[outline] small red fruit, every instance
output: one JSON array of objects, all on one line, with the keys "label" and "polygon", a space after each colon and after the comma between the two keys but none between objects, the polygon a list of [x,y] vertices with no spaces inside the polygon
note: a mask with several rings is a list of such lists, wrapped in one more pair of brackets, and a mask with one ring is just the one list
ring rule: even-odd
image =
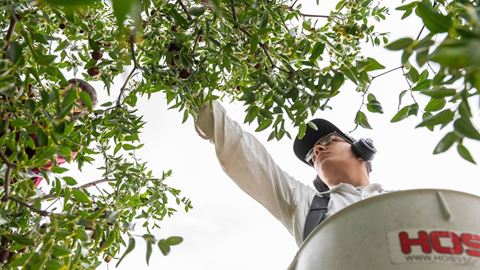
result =
[{"label": "small red fruit", "polygon": [[95,60],[99,60],[103,57],[103,53],[99,51],[94,51],[91,53],[91,57]]},{"label": "small red fruit", "polygon": [[108,263],[112,260],[112,256],[108,255],[104,258],[104,260],[107,264]]},{"label": "small red fruit", "polygon": [[176,51],[180,51],[181,47],[180,45],[173,42],[169,45],[168,50],[169,52]]},{"label": "small red fruit", "polygon": [[181,71],[180,69],[180,74],[179,72],[180,78],[185,79],[187,79],[190,75],[191,74],[189,69],[185,68],[184,67]]},{"label": "small red fruit", "polygon": [[4,249],[3,248],[0,252],[0,263],[4,264],[7,263],[10,256],[10,252],[8,250]]},{"label": "small red fruit", "polygon": [[93,77],[98,76],[100,73],[100,69],[99,71],[98,67],[94,66],[94,67],[89,68],[87,71],[88,74]]}]

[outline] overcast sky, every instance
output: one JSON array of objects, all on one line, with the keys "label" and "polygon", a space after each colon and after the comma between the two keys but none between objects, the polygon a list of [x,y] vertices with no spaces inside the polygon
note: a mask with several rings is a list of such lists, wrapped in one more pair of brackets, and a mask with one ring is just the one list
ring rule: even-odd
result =
[{"label": "overcast sky", "polygon": [[[163,170],[173,169],[173,176],[167,181],[171,186],[181,189],[184,196],[192,198],[194,209],[186,214],[182,211],[164,222],[163,228],[155,233],[159,239],[174,235],[184,236],[184,242],[172,249],[171,254],[165,257],[155,248],[148,268],[145,261],[145,245],[142,239],[137,239],[137,248],[122,263],[118,269],[189,269],[202,270],[287,269],[297,250],[294,239],[284,227],[260,205],[243,193],[223,172],[216,158],[213,145],[196,135],[191,119],[182,125],[182,115],[176,111],[169,111],[163,96],[156,94],[149,100],[144,99],[139,104],[139,113],[144,115],[147,123],[142,135],[142,141],[146,146],[138,153],[159,176]],[[435,156],[431,154],[436,144],[450,128],[433,133],[425,129],[413,129],[420,122],[417,117],[393,124],[388,121],[397,112],[398,94],[408,86],[398,71],[376,79],[371,89],[382,104],[385,111],[384,115],[368,114],[373,130],[358,129],[351,135],[356,138],[369,137],[373,139],[378,151],[373,163],[371,182],[380,183],[386,190],[401,190],[419,188],[446,188],[480,195],[479,166],[464,161],[453,147],[445,154]],[[298,180],[310,185],[315,175],[313,170],[295,158],[292,149],[292,142],[288,138],[281,141],[265,142],[269,131],[255,134],[282,168]],[[361,95],[355,92],[353,84],[347,83],[342,89],[342,94],[332,100],[330,104],[334,109],[330,111],[318,112],[317,117],[327,118],[346,132],[354,128],[353,120],[361,101]],[[400,22],[398,13],[392,9],[387,23],[382,24],[380,31],[392,31],[391,40],[407,35],[414,36],[420,28],[419,22],[409,21]],[[366,48],[364,53],[377,59],[389,69],[400,65],[400,54],[389,52],[381,48],[373,49]],[[242,124],[245,115],[243,107],[239,104],[224,104],[230,117]],[[468,141],[467,145],[476,159],[480,162],[480,144]],[[304,5],[303,12],[325,14]],[[472,103],[472,108],[478,117],[478,103]],[[243,125],[244,129],[253,133],[254,127]],[[113,269],[116,261],[112,261],[109,268]],[[290,128],[292,134],[296,134],[295,130]],[[104,264],[100,269],[108,269]]]}]

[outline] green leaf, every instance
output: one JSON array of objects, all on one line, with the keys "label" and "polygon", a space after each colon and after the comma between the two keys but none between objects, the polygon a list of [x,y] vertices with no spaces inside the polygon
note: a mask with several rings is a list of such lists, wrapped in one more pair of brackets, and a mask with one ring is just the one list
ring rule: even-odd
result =
[{"label": "green leaf", "polygon": [[392,123],[401,121],[409,116],[413,115],[417,115],[418,111],[418,107],[419,108],[417,103],[415,103],[413,104],[404,106],[402,109],[397,112],[391,120]]},{"label": "green leaf", "polygon": [[254,131],[259,132],[266,129],[267,128],[272,124],[273,120],[269,118],[268,118],[264,120],[263,120],[256,130]]},{"label": "green leaf", "polygon": [[363,128],[372,129],[371,125],[369,124],[367,116],[362,111],[358,111],[355,118],[355,123],[363,127]]},{"label": "green leaf", "polygon": [[92,203],[88,195],[84,193],[81,189],[74,189],[73,188],[72,193],[76,201],[83,203],[90,204]]},{"label": "green leaf", "polygon": [[12,234],[7,236],[15,242],[25,246],[32,246],[34,243],[35,242],[31,239],[25,236],[18,234]]},{"label": "green leaf", "polygon": [[128,151],[131,150],[135,150],[136,148],[136,147],[130,144],[125,144],[127,143],[123,144],[123,149]]},{"label": "green leaf", "polygon": [[357,68],[359,72],[367,71],[366,72],[382,69],[386,68],[375,59],[369,57],[364,61],[359,61],[358,65],[357,63]]},{"label": "green leaf", "polygon": [[456,131],[460,134],[468,138],[474,139],[476,140],[480,140],[480,135],[479,131],[475,128],[469,118],[465,118],[463,117],[456,120],[453,125],[455,130]]},{"label": "green leaf", "polygon": [[438,154],[446,151],[455,143],[458,138],[456,134],[453,132],[449,132],[442,138],[435,148],[433,152],[433,154]]},{"label": "green leaf", "polygon": [[314,130],[317,131],[318,131],[318,128],[315,123],[310,121],[310,122],[307,123],[308,127],[309,127]]},{"label": "green leaf", "polygon": [[423,91],[421,92],[424,94],[434,98],[443,98],[448,96],[452,96],[456,94],[456,89],[452,88],[448,88],[441,86],[443,87],[435,87],[431,89]]},{"label": "green leaf", "polygon": [[170,251],[170,246],[166,239],[162,239],[158,241],[158,246],[164,256],[166,256],[168,255]]},{"label": "green leaf", "polygon": [[205,6],[199,5],[201,6],[195,6],[191,7],[188,11],[188,15],[189,14],[193,16],[198,17],[204,14],[206,9],[205,10]]},{"label": "green leaf", "polygon": [[[172,16],[177,24],[178,25],[184,29],[188,28],[189,23],[188,22],[180,13],[179,14],[175,8],[171,8],[168,10],[168,14]],[[123,0],[116,0],[119,1],[125,1]]]},{"label": "green leaf", "polygon": [[9,124],[13,127],[19,128],[28,126],[29,124],[30,126],[30,122],[26,120],[20,119],[12,119],[14,120],[10,120]]},{"label": "green leaf", "polygon": [[472,114],[470,106],[467,98],[462,98],[462,102],[461,102],[459,107],[458,110],[462,118],[468,118],[472,117]]},{"label": "green leaf", "polygon": [[67,185],[68,185],[72,186],[77,184],[78,182],[72,177],[68,176],[64,176],[63,179]]},{"label": "green leaf", "polygon": [[474,164],[476,164],[476,163],[469,151],[463,144],[459,143],[457,145],[457,150],[461,157],[470,162]]},{"label": "green leaf", "polygon": [[257,107],[250,107],[248,110],[248,112],[244,120],[244,123],[250,123],[257,117],[259,112],[259,108]]},{"label": "green leaf", "polygon": [[352,69],[346,66],[342,66],[340,69],[341,72],[349,79],[350,79],[353,83],[358,84],[357,75]]},{"label": "green leaf", "polygon": [[307,125],[303,122],[299,124],[299,129],[298,136],[297,134],[298,139],[302,139],[305,135],[307,127]]},{"label": "green leaf", "polygon": [[68,40],[63,40],[56,48],[54,52],[57,52],[62,50],[67,47],[70,43]]},{"label": "green leaf", "polygon": [[38,64],[47,66],[48,65],[52,64],[56,57],[55,55],[41,55],[36,57],[38,58],[36,59]]},{"label": "green leaf", "polygon": [[409,45],[413,43],[413,39],[411,38],[401,38],[397,40],[396,40],[385,46],[386,49],[391,50],[402,50],[409,46]]},{"label": "green leaf", "polygon": [[331,88],[332,92],[336,92],[343,84],[345,79],[344,80],[344,75],[342,73],[336,72],[333,77],[332,80],[331,84]]},{"label": "green leaf", "polygon": [[431,80],[427,79],[424,80],[420,80],[416,85],[415,84],[412,88],[413,91],[420,91],[426,89],[428,89],[431,85]]},{"label": "green leaf", "polygon": [[374,113],[383,113],[383,109],[380,102],[376,100],[367,103],[367,110]]},{"label": "green leaf", "polygon": [[380,102],[378,101],[374,95],[370,93],[367,98],[368,101],[367,106],[368,111],[376,113],[383,113],[383,109]]},{"label": "green leaf", "polygon": [[77,91],[74,89],[73,89],[66,91],[66,92],[63,98],[63,100],[61,106],[61,116],[63,116],[67,115],[70,111],[77,98]]},{"label": "green leaf", "polygon": [[80,98],[83,104],[87,107],[89,111],[92,111],[93,109],[93,104],[90,96],[86,91],[82,91],[79,93],[80,97]]},{"label": "green leaf", "polygon": [[421,67],[428,61],[429,53],[429,48],[425,48],[423,49],[417,50],[416,54],[416,58],[417,64]]},{"label": "green leaf", "polygon": [[122,148],[123,144],[119,143],[115,146],[114,150],[114,154],[118,153],[118,151]]},{"label": "green leaf", "polygon": [[52,254],[56,257],[62,257],[66,256],[70,254],[70,249],[63,247],[64,246],[55,245],[52,249]]},{"label": "green leaf", "polygon": [[146,259],[147,265],[149,265],[149,261],[153,250],[152,251],[153,242],[151,241],[146,241]]},{"label": "green leaf", "polygon": [[43,0],[46,2],[51,5],[62,6],[86,6],[91,5],[100,1],[101,0]]},{"label": "green leaf", "polygon": [[416,126],[418,129],[418,127],[433,126],[441,124],[444,126],[453,120],[454,114],[450,109],[446,109],[437,114],[426,117],[421,123]]},{"label": "green leaf", "polygon": [[429,102],[425,107],[425,111],[427,111],[431,112],[441,110],[446,104],[446,100],[443,98],[431,98]]},{"label": "green leaf", "polygon": [[113,12],[117,20],[118,25],[121,26],[125,20],[127,15],[131,10],[133,6],[133,2],[137,0],[111,0],[113,9],[114,12]]},{"label": "green leaf", "polygon": [[255,34],[251,36],[250,43],[250,54],[254,54],[257,49],[257,44],[258,46],[259,39],[258,35]]},{"label": "green leaf", "polygon": [[308,59],[312,62],[314,62],[322,55],[325,48],[325,44],[322,42],[316,42],[312,49],[310,58]]},{"label": "green leaf", "polygon": [[412,82],[417,82],[419,79],[419,74],[416,68],[412,67],[410,67],[410,69],[407,74],[408,79]]},{"label": "green leaf", "polygon": [[422,19],[425,26],[433,33],[439,33],[448,32],[452,25],[452,20],[450,16],[444,15],[435,10],[429,0],[424,0],[418,4],[416,11],[418,16]]},{"label": "green leaf", "polygon": [[132,237],[129,238],[129,243],[127,248],[126,250],[118,262],[117,261],[116,267],[118,267],[118,266],[121,262],[126,256],[128,254],[135,248],[135,239]]},{"label": "green leaf", "polygon": [[172,237],[168,237],[167,240],[168,244],[171,245],[171,246],[181,244],[179,243],[183,242],[183,238],[179,236],[170,236]]}]

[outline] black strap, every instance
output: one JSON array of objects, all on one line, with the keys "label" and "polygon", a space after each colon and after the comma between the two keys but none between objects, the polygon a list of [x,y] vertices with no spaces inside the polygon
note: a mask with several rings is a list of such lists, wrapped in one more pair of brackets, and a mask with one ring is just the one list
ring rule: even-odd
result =
[{"label": "black strap", "polygon": [[320,195],[316,195],[313,199],[311,204],[310,209],[305,222],[303,237],[304,241],[312,231],[325,219],[325,215],[328,209],[328,205],[330,197],[329,194],[324,194]]}]

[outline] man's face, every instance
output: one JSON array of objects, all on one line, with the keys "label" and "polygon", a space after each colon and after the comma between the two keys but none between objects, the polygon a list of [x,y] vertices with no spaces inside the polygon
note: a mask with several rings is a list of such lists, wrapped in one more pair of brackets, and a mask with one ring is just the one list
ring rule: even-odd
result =
[{"label": "man's face", "polygon": [[321,138],[316,144],[313,149],[312,158],[313,165],[317,173],[322,180],[331,182],[326,184],[335,185],[342,181],[345,181],[351,178],[350,171],[362,161],[355,156],[351,149],[351,145],[337,134],[330,134]]}]

